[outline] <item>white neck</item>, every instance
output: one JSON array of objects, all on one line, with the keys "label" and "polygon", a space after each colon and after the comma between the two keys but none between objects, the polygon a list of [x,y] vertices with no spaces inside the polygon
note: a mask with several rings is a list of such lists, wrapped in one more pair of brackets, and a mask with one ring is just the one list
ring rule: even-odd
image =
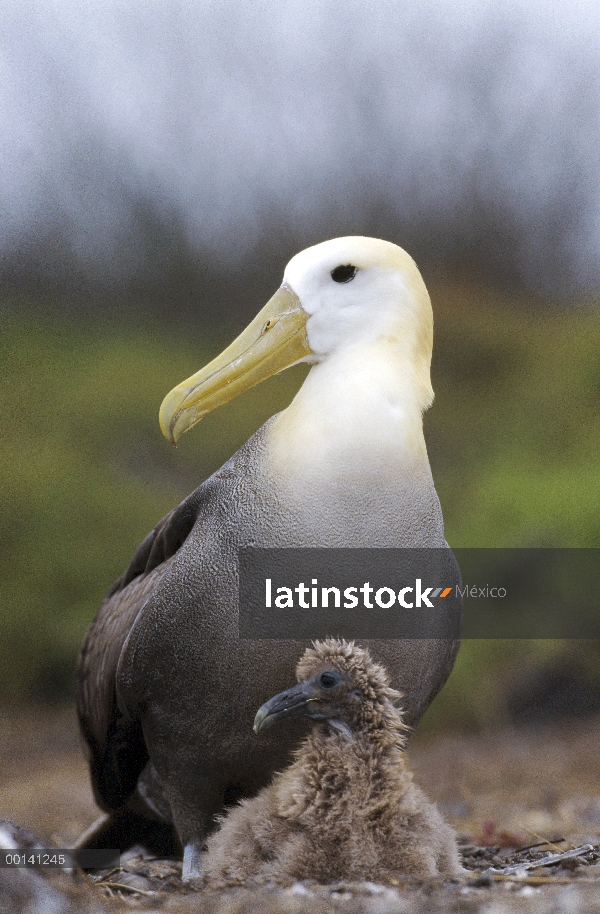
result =
[{"label": "white neck", "polygon": [[395,346],[382,338],[369,344],[344,348],[313,367],[291,405],[274,419],[269,427],[268,456],[272,468],[283,476],[301,478],[314,482],[317,478],[349,482],[380,475],[391,482],[426,472],[429,478],[429,467],[422,424],[423,386],[416,377],[413,362],[398,353]]}]

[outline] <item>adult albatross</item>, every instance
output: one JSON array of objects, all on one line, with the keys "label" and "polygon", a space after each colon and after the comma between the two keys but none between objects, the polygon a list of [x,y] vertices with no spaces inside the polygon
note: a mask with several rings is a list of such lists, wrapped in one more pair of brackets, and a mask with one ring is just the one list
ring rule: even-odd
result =
[{"label": "adult albatross", "polygon": [[[431,403],[432,310],[426,287],[411,256],[392,243],[363,237],[342,237],[299,252],[288,264],[280,288],[242,334],[215,360],[167,394],[159,413],[162,430],[173,443],[207,413],[273,374],[301,361],[313,366],[291,406],[272,418],[217,472],[165,517],[143,541],[127,570],[109,592],[85,638],[78,667],[78,713],[87,747],[95,798],[111,817],[84,839],[87,846],[124,844],[139,832],[173,828],[184,850],[184,876],[193,876],[202,843],[225,800],[257,792],[286,763],[302,732],[291,725],[258,741],[251,730],[256,707],[285,688],[306,645],[299,642],[243,641],[238,637],[237,566],[239,547],[445,547],[442,515],[432,479],[423,433],[422,413]],[[391,672],[393,686],[403,692],[405,721],[413,727],[450,674],[459,643],[441,640],[371,641],[371,654]]]}]

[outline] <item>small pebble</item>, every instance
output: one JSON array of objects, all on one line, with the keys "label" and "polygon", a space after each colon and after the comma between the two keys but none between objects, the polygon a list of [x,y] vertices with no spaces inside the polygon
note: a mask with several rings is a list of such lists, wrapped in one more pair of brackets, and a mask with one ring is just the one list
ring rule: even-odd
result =
[{"label": "small pebble", "polygon": [[288,891],[291,894],[297,896],[302,896],[311,897],[314,893],[307,888],[307,887],[300,882],[297,882],[292,885]]}]

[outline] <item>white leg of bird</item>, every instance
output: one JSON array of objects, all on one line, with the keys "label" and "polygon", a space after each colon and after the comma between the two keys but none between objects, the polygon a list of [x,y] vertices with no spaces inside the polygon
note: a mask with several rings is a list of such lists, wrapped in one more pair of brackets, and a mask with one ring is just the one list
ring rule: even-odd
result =
[{"label": "white leg of bird", "polygon": [[202,870],[200,860],[200,850],[197,844],[193,842],[185,845],[183,858],[182,875],[182,881],[188,883],[194,880],[202,878]]}]

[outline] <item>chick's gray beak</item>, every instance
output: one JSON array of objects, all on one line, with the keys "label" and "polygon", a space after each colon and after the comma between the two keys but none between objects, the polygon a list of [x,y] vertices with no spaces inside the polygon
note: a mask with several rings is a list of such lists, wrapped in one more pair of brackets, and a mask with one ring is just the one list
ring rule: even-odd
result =
[{"label": "chick's gray beak", "polygon": [[301,683],[275,696],[262,705],[256,715],[253,728],[255,733],[267,728],[277,721],[285,717],[304,715],[313,717],[320,716],[316,711],[315,703],[320,701],[313,687],[308,683]]}]

